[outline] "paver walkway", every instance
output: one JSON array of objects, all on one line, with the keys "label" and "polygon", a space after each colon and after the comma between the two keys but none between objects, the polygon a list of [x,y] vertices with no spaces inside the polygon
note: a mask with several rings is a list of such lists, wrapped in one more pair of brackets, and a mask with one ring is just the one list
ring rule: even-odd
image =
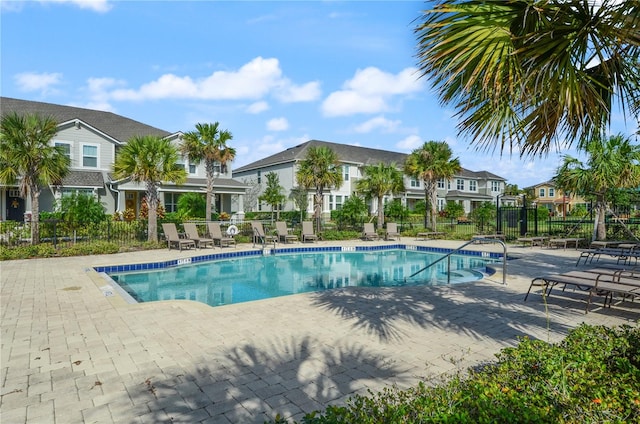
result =
[{"label": "paver walkway", "polygon": [[[138,263],[204,254],[212,249],[197,251],[157,251],[84,257],[25,260],[1,262],[1,423],[226,423],[260,423],[278,414],[300,420],[304,413],[346,400],[349,396],[395,384],[404,388],[423,380],[437,381],[442,374],[492,359],[501,348],[515,345],[518,335],[556,341],[582,322],[611,325],[632,324],[640,318],[640,304],[615,305],[612,309],[596,308],[586,316],[581,295],[549,298],[547,315],[540,296],[533,295],[526,303],[522,300],[532,276],[551,271],[573,270],[577,251],[510,247],[509,252],[521,258],[509,262],[507,287],[497,275],[479,283],[437,287],[411,287],[376,289],[354,288],[296,295],[213,308],[192,301],[172,301],[130,305],[118,296],[107,297],[101,289],[105,283],[90,266]],[[411,240],[409,244],[457,247],[461,242]],[[477,249],[494,250],[498,246],[482,245]]]}]

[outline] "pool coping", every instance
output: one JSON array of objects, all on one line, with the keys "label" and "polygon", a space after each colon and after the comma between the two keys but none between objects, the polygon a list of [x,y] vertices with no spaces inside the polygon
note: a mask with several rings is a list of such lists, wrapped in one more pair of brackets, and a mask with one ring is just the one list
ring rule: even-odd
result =
[{"label": "pool coping", "polygon": [[[96,272],[105,274],[170,268],[185,265],[203,262],[236,258],[258,256],[297,253],[344,252],[364,252],[400,249],[407,250],[413,250],[423,252],[447,254],[457,249],[413,245],[407,244],[393,244],[391,245],[361,246],[327,246],[305,247],[270,248],[219,253],[155,262],[133,264],[117,265],[95,266],[93,268]],[[503,253],[471,250],[461,250],[456,253],[467,256],[473,256],[491,259],[500,259],[504,257]]]}]

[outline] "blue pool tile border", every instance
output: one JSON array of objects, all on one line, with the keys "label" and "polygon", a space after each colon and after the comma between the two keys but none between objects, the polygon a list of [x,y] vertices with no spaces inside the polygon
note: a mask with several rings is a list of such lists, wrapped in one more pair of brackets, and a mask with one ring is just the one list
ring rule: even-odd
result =
[{"label": "blue pool tile border", "polygon": [[[359,246],[343,248],[342,246],[302,247],[280,248],[264,250],[238,251],[210,254],[188,258],[174,259],[166,261],[149,263],[105,266],[96,266],[92,268],[97,272],[109,274],[136,271],[140,271],[170,268],[178,266],[203,262],[244,257],[261,256],[264,254],[274,255],[279,254],[354,251],[358,252],[367,251],[378,251],[396,249],[401,249],[405,250],[409,249],[418,251],[445,254],[449,253],[455,249],[420,246],[401,244],[396,244],[392,245]],[[461,250],[458,254],[494,259],[502,259],[503,253],[465,250]]]}]

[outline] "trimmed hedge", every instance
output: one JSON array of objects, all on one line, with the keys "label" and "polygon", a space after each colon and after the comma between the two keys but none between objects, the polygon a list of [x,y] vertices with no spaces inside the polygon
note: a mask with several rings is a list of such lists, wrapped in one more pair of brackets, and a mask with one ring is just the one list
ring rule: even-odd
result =
[{"label": "trimmed hedge", "polygon": [[[325,411],[308,414],[301,421],[306,424],[337,423],[583,423],[640,423],[640,328],[628,326],[612,328],[584,324],[570,332],[564,340],[557,344],[550,344],[539,340],[521,339],[517,347],[504,349],[497,356],[497,361],[469,371],[465,377],[460,374],[437,386],[428,386],[423,383],[409,390],[387,389],[380,393],[351,398],[345,406],[330,406]],[[290,422],[276,416],[276,423]]]}]

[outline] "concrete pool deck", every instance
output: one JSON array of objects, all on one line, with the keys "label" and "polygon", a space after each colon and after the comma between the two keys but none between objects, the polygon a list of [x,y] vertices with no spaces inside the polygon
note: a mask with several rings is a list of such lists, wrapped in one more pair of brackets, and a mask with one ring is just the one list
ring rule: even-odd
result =
[{"label": "concrete pool deck", "polygon": [[[404,389],[421,381],[438,381],[442,376],[494,358],[501,348],[515,345],[520,335],[555,342],[581,323],[611,325],[636,324],[640,318],[640,304],[627,302],[602,309],[600,297],[587,315],[584,311],[584,294],[567,292],[548,298],[548,313],[539,294],[522,301],[533,275],[574,269],[578,251],[509,245],[509,255],[519,258],[508,262],[507,286],[498,274],[477,283],[442,287],[352,288],[288,296],[214,308],[193,301],[169,301],[130,305],[119,296],[104,296],[105,281],[90,269],[94,266],[153,262],[219,252],[221,248],[187,251],[165,250],[81,257],[22,260],[0,262],[1,304],[1,378],[0,422],[5,423],[197,423],[261,423],[278,415],[300,420],[305,413],[343,402],[350,396],[395,385]],[[455,248],[463,242],[441,240],[419,241],[404,237],[400,243]],[[398,242],[320,242],[315,245],[364,245]],[[499,245],[482,244],[468,249],[502,251]],[[237,249],[251,249],[251,245],[239,245]]]}]

